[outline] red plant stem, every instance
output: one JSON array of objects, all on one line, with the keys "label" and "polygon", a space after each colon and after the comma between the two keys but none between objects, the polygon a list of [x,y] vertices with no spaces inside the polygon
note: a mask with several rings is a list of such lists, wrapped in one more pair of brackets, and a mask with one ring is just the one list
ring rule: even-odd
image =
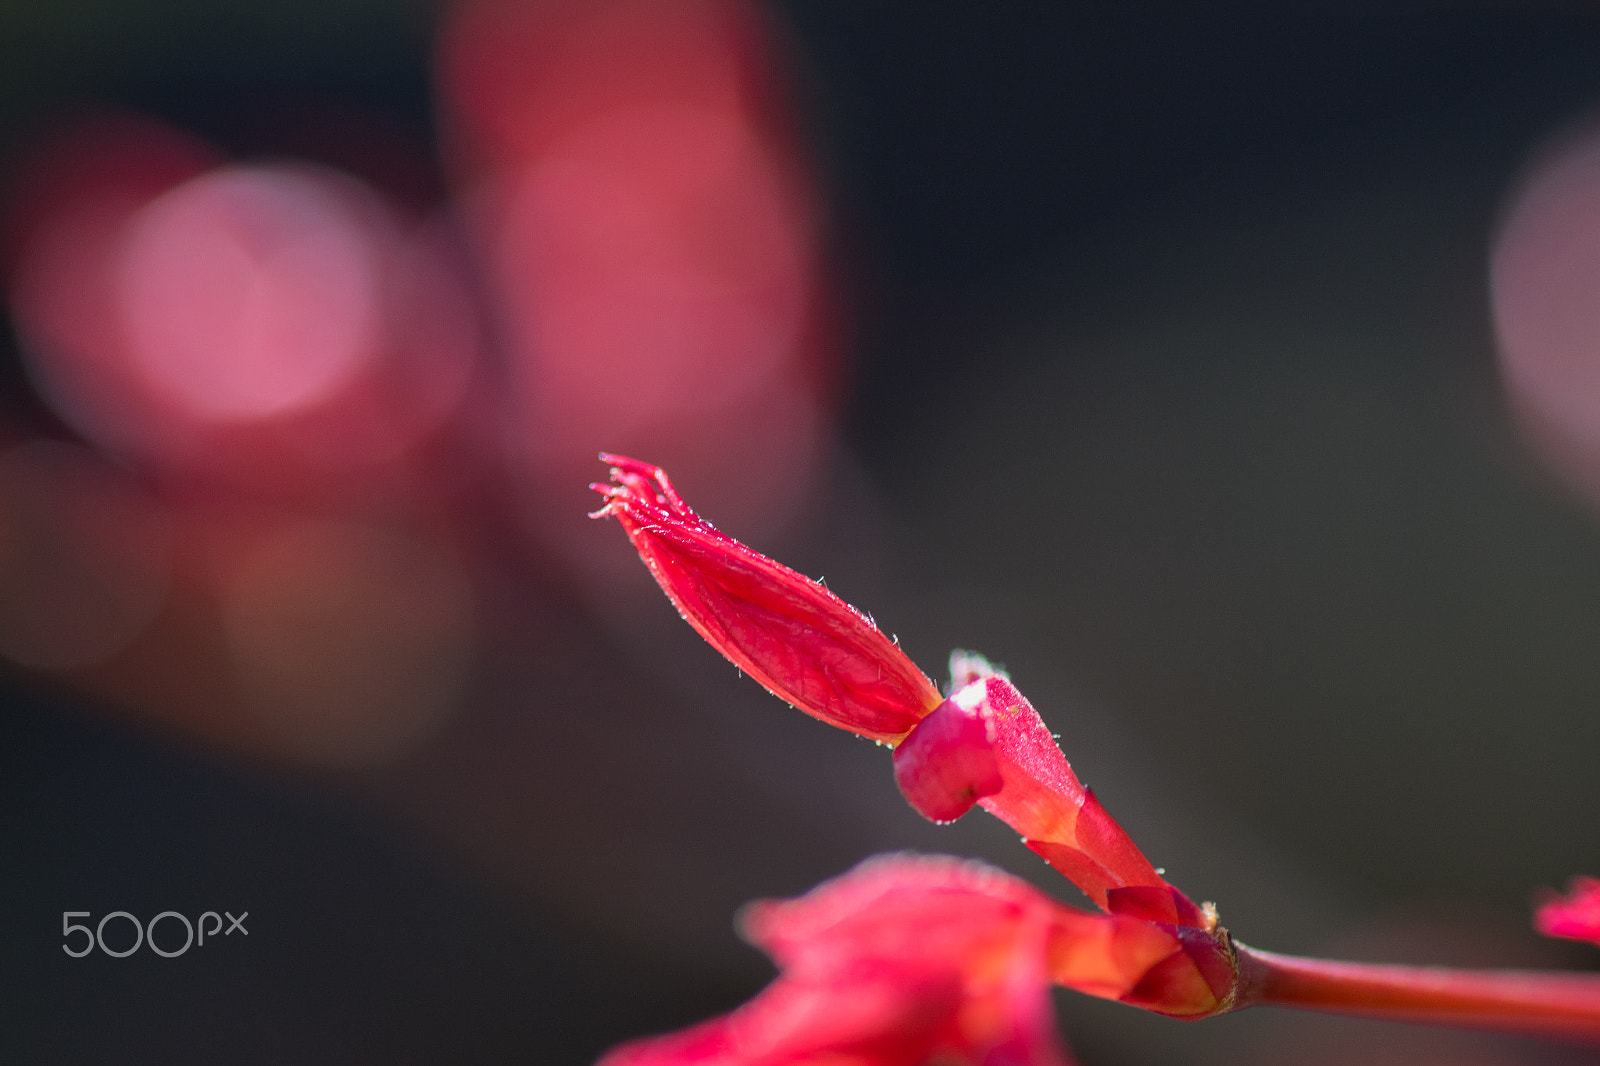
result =
[{"label": "red plant stem", "polygon": [[1255,949],[1235,942],[1239,964],[1239,993],[1233,1008],[1268,1004],[1437,1025],[1476,1028],[1600,1044],[1600,974],[1563,973],[1508,970],[1478,970],[1339,962],[1282,955]]}]

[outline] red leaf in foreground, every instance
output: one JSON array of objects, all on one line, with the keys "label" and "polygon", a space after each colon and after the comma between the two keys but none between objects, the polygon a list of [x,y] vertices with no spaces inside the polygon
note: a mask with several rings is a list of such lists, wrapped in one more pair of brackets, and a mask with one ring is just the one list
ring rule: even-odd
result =
[{"label": "red leaf in foreground", "polygon": [[938,857],[891,856],[875,859],[795,900],[761,902],[745,910],[743,934],[773,957],[782,972],[760,995],[730,1014],[676,1034],[636,1042],[611,1051],[601,1066],[916,1066],[929,1060],[976,1065],[1065,1066],[1070,1060],[1056,1034],[1048,993],[1052,982],[1180,1017],[1197,1017],[1222,1010],[1232,997],[1231,985],[1214,992],[1206,976],[1233,964],[1226,939],[1119,915],[1094,914],[1060,905],[1019,879],[979,864]]}]

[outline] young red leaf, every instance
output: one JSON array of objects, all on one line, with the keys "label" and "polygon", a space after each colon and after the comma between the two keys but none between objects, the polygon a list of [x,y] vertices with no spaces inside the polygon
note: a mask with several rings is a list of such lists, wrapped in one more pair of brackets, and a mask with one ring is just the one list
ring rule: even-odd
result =
[{"label": "young red leaf", "polygon": [[684,618],[722,654],[774,694],[807,713],[839,727],[879,741],[896,743],[942,700],[933,683],[867,617],[816,582],[744,546],[703,520],[679,497],[661,468],[619,456],[601,455],[611,465],[612,485],[594,485],[608,500],[592,517],[615,516],[648,568]]}]

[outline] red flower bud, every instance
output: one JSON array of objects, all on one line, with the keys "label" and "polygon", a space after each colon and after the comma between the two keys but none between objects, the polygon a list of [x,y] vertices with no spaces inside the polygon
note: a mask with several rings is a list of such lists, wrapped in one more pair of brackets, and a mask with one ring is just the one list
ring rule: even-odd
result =
[{"label": "red flower bud", "polygon": [[[977,654],[957,651],[950,662],[959,690],[943,702],[930,680],[868,618],[824,587],[741,544],[704,521],[678,496],[662,469],[620,456],[601,455],[612,467],[613,485],[593,485],[608,501],[593,517],[614,515],[681,615],[728,659],[781,698],[826,722],[895,746],[895,780],[912,806],[934,822],[953,821],[977,803],[1021,833],[1029,846],[1103,908],[1148,920],[1208,930],[1215,922],[1166,881],[1076,776],[1039,715],[1006,676]],[[1113,897],[1107,893],[1128,888],[1147,890]]]},{"label": "red flower bud", "polygon": [[661,468],[623,457],[603,454],[601,460],[611,464],[612,485],[593,484],[608,502],[590,517],[615,516],[657,581],[685,619],[724,656],[781,699],[826,722],[879,741],[895,744],[942,700],[934,685],[871,620],[816,582],[744,546],[703,520],[677,495]]}]

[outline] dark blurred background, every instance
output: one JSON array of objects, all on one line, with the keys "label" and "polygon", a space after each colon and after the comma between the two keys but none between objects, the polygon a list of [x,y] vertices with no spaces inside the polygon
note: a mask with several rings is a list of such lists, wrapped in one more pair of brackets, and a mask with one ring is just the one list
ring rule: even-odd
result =
[{"label": "dark blurred background", "polygon": [[[20,1062],[588,1062],[613,1042],[729,1010],[771,974],[731,930],[742,901],[798,893],[877,851],[907,848],[981,856],[1074,899],[1076,894],[983,814],[938,830],[903,805],[882,752],[794,713],[738,676],[678,620],[612,525],[582,518],[601,447],[662,463],[707,517],[870,611],[933,676],[955,646],[1005,662],[1101,798],[1170,877],[1252,945],[1418,963],[1593,967],[1591,952],[1538,940],[1527,926],[1530,893],[1600,867],[1600,156],[1600,9],[1581,3],[816,3],[341,0],[6,0],[0,7],[0,261],[9,294],[0,369],[0,824],[3,834],[0,1060]],[[1063,1026],[1084,1063],[1588,1063],[1579,1049],[1262,1011],[1190,1026],[1063,995]],[[63,954],[60,913],[248,911],[247,929],[172,957]],[[134,936],[120,918],[103,930],[112,951]]]}]

